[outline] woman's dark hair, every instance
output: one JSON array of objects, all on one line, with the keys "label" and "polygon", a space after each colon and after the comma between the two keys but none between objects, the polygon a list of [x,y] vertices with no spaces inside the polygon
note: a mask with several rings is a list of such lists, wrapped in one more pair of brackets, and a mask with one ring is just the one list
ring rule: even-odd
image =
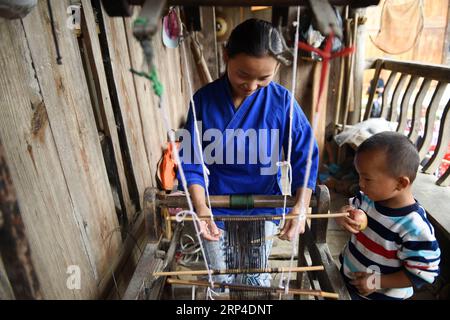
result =
[{"label": "woman's dark hair", "polygon": [[252,56],[261,57],[269,54],[272,55],[276,55],[282,52],[283,50],[282,40],[280,35],[276,28],[269,22],[258,19],[248,19],[234,28],[225,47],[228,57],[232,58],[238,54],[243,53]]}]

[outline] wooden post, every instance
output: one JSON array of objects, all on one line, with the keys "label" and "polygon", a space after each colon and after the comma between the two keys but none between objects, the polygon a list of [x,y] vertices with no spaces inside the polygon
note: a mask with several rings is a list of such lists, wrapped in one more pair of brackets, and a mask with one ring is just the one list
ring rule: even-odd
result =
[{"label": "wooden post", "polygon": [[213,81],[219,77],[217,47],[216,30],[215,7],[201,7],[201,11],[203,20],[203,28],[202,33],[204,37],[202,42],[207,50],[203,50],[203,55],[206,61],[206,63],[212,79]]},{"label": "wooden post", "polygon": [[354,56],[354,109],[351,115],[350,123],[353,124],[357,123],[361,121],[361,113],[363,85],[365,56],[365,50],[366,28],[365,24],[366,18],[364,15],[365,13],[365,9],[358,9],[359,13],[355,14],[355,22],[356,20],[355,31],[356,37],[358,40],[355,45],[356,46]]},{"label": "wooden post", "polygon": [[172,221],[171,221],[169,212],[168,208],[164,207],[160,209],[162,210],[161,211],[162,215],[165,221],[165,238],[169,240],[171,240],[172,236]]},{"label": "wooden post", "polygon": [[[329,73],[329,68],[325,77],[324,90],[320,99],[320,105],[319,107],[321,111],[318,121],[316,129],[314,133],[318,144],[319,150],[319,163],[322,163],[325,139],[326,116],[327,100],[328,93]],[[319,97],[320,79],[321,73],[323,66],[323,62],[316,62],[314,66],[313,83],[313,94],[311,106],[310,121],[312,124],[313,120],[314,110],[316,107],[317,101]]]}]

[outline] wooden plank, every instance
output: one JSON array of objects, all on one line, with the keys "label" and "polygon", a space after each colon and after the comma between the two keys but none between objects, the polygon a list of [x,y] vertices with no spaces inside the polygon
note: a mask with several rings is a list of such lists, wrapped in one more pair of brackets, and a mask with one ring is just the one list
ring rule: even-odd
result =
[{"label": "wooden plank", "polygon": [[364,71],[365,48],[367,39],[366,34],[366,27],[364,21],[365,9],[357,9],[358,13],[354,18],[358,20],[356,37],[357,39],[356,44],[356,48],[354,66],[354,109],[350,122],[351,124],[355,124],[361,122],[361,116],[363,87]]},{"label": "wooden plank", "polygon": [[36,271],[30,255],[30,246],[26,237],[26,233],[15,190],[7,163],[3,146],[0,140],[0,298],[9,299],[15,298],[20,299],[41,299],[42,295],[39,282],[37,278]]},{"label": "wooden plank", "polygon": [[446,31],[444,25],[439,27],[435,28],[430,27],[423,30],[416,46],[414,49],[413,61],[419,61],[424,63],[445,64],[442,60],[445,56],[446,47],[444,47],[445,43]]},{"label": "wooden plank", "polygon": [[[156,186],[156,174],[157,164],[162,155],[162,149],[165,145],[167,139],[158,105],[159,101],[153,91],[151,81],[133,74],[134,87],[135,86],[139,112],[145,149],[150,172],[151,184],[145,187]],[[141,10],[136,7],[134,10],[133,17],[124,19],[131,65],[133,69],[141,71],[147,71],[148,67],[145,61],[142,48],[140,44],[133,35],[133,22]],[[153,42],[154,46],[162,46],[162,42],[158,31]],[[168,94],[167,90],[170,90],[163,81],[164,87],[164,94]],[[175,60],[166,63],[180,63]],[[154,59],[158,61],[157,66],[160,58],[159,56]],[[158,73],[162,80],[162,74]],[[161,23],[158,29],[161,30]]]},{"label": "wooden plank", "polygon": [[152,184],[151,172],[149,166],[147,153],[144,140],[140,113],[133,76],[129,70],[132,65],[128,48],[126,31],[123,18],[111,18],[102,10],[102,16],[103,24],[109,55],[110,67],[112,71],[111,88],[117,92],[116,101],[117,104],[116,115],[121,117],[123,126],[122,130],[125,140],[122,146],[122,150],[128,154],[129,162],[135,182],[137,191],[137,195],[132,195],[132,199],[138,202],[140,209],[142,205],[143,194],[146,187]]},{"label": "wooden plank", "polygon": [[431,84],[431,79],[423,79],[423,81],[414,102],[413,108],[412,123],[410,131],[408,138],[415,144],[419,135],[421,123],[423,103]]},{"label": "wooden plank", "polygon": [[383,69],[389,70],[404,74],[415,75],[433,79],[439,81],[445,82],[449,82],[450,67],[446,66],[428,63],[421,63],[405,61],[400,61],[388,59],[383,59]]},{"label": "wooden plank", "polygon": [[400,111],[398,125],[396,131],[401,133],[403,134],[406,128],[409,109],[410,108],[410,104],[413,92],[415,91],[419,79],[420,78],[416,76],[412,76],[409,82],[405,93],[402,99],[402,102],[400,106]]},{"label": "wooden plank", "polygon": [[218,66],[218,62],[216,34],[215,8],[216,7],[201,7],[201,11],[203,22],[203,28],[202,32],[203,36],[203,41],[202,41],[204,49],[203,54],[209,69],[213,81],[219,77]]},{"label": "wooden plank", "polygon": [[128,188],[125,171],[114,114],[111,103],[111,99],[108,88],[99,40],[95,15],[90,1],[82,0],[82,23],[81,28],[84,40],[87,48],[90,66],[94,76],[95,86],[98,97],[99,106],[105,133],[111,140],[114,152],[114,156],[120,187],[119,193],[123,201],[123,208],[130,222],[135,210],[131,201]]},{"label": "wooden plank", "polygon": [[[120,290],[121,286],[126,286],[131,278],[135,266],[135,261],[137,262],[142,252],[140,248],[141,244],[147,242],[145,232],[143,215],[139,215],[136,219],[130,226],[122,246],[114,259],[111,261],[108,272],[103,278],[98,285],[99,291],[99,298],[102,299],[111,298],[111,295],[118,293],[112,290],[116,282]],[[138,258],[134,257],[138,254]]]},{"label": "wooden plank", "polygon": [[317,277],[321,286],[322,290],[326,291],[330,291],[334,292],[338,294],[340,300],[350,300],[351,298],[343,279],[337,266],[334,262],[333,258],[326,243],[316,244],[313,246],[318,249],[309,251],[315,252],[322,262],[326,272],[317,272]]},{"label": "wooden plank", "polygon": [[[304,234],[300,234],[298,240],[299,241],[297,255],[297,266],[299,267],[308,265],[306,258],[306,243]],[[302,288],[303,278],[304,272],[298,272],[296,275],[296,288]]]},{"label": "wooden plank", "polygon": [[[77,39],[73,31],[67,28],[65,15],[55,15],[54,19],[62,57],[64,61],[62,65],[57,65],[54,56],[54,44],[51,29],[47,22],[48,12],[46,3],[39,2],[39,7],[23,20],[23,24],[38,80],[48,116],[49,121],[74,210],[73,210],[94,274],[97,282],[106,271],[109,263],[120,243],[120,235],[114,235],[107,244],[108,233],[118,226],[118,222],[103,156],[100,145],[91,102],[88,91]],[[66,8],[70,5],[70,1],[52,1],[54,12],[65,12]]]},{"label": "wooden plank", "polygon": [[153,272],[157,271],[157,267],[164,262],[160,259],[157,259],[155,255],[158,245],[157,243],[148,243],[141,257],[135,270],[132,278],[121,300],[138,300],[142,294],[142,292],[149,276],[152,276]]},{"label": "wooden plank", "polygon": [[[0,75],[0,132],[9,164],[31,250],[31,255],[44,298],[51,299],[96,298],[94,263],[88,256],[84,233],[82,235],[83,221],[79,220],[75,208],[56,145],[53,126],[58,127],[54,118],[50,121],[47,106],[53,102],[42,99],[41,89],[49,92],[49,84],[37,81],[36,69],[43,69],[53,77],[52,67],[55,63],[54,54],[47,51],[52,45],[41,45],[46,43],[44,39],[51,34],[50,30],[44,29],[42,24],[36,24],[32,35],[40,40],[40,55],[47,60],[45,64],[33,62],[30,55],[29,47],[21,20],[10,21],[0,18],[0,66],[3,71]],[[66,272],[69,265],[77,265],[82,273],[83,284],[79,290],[71,290],[66,287],[67,276]],[[23,21],[24,25],[47,16],[42,2]],[[54,108],[67,109],[67,105],[60,101],[54,104]],[[58,88],[62,87],[62,77],[58,77]],[[66,137],[68,130],[57,133]],[[64,61],[71,61],[66,54]],[[57,86],[53,82],[53,91]],[[71,86],[65,86],[69,91]]]},{"label": "wooden plank", "polygon": [[[401,74],[400,78],[395,87],[393,96],[390,104],[389,113],[388,117],[386,119],[389,121],[396,122],[398,117],[398,109],[400,105],[400,98],[404,91],[404,87],[407,81],[409,76],[404,74]],[[375,88],[378,84],[374,84]]]},{"label": "wooden plank", "polygon": [[[176,249],[179,243],[180,239],[181,233],[183,226],[182,224],[178,223],[175,228],[172,240],[167,250],[160,270],[157,271],[166,271],[173,270]],[[164,293],[165,283],[167,278],[166,276],[162,276],[155,278],[152,273],[149,277],[149,282],[153,277],[154,282],[149,293],[148,298],[150,300],[160,300]]]},{"label": "wooden plank", "polygon": [[448,101],[446,105],[441,118],[440,123],[438,138],[437,144],[432,156],[428,162],[424,166],[422,170],[424,172],[430,174],[434,173],[438,168],[441,163],[443,158],[447,151],[450,141],[450,101]]},{"label": "wooden plank", "polygon": [[450,47],[450,13],[449,15],[450,9],[450,1],[446,0],[440,0],[443,1],[448,1],[446,8],[445,7],[443,11],[447,10],[447,22],[443,24],[447,26],[445,31],[443,51],[441,62],[441,64],[448,65],[450,65],[450,55],[447,49],[448,48]]},{"label": "wooden plank", "polygon": [[[328,213],[330,205],[330,195],[328,189],[325,185],[317,185],[315,192],[317,204],[316,206],[312,207],[312,214],[324,213]],[[326,243],[327,231],[328,223],[328,219],[313,219],[311,222],[311,230],[313,237],[315,243]]]},{"label": "wooden plank", "polygon": [[[391,106],[390,102],[389,101],[389,96],[390,94],[397,75],[397,72],[391,72],[388,79],[383,92],[382,103],[382,109],[380,117],[386,119],[389,110]],[[376,82],[372,85],[376,87]]]},{"label": "wooden plank", "polygon": [[[333,121],[335,125],[341,123],[341,111],[343,91],[344,79],[344,69],[345,61],[344,57],[340,57],[340,58],[332,60],[332,64],[333,66],[330,72],[330,84],[331,88],[330,93],[328,96],[328,105],[336,107],[334,108],[329,108],[331,112],[334,112],[334,121]],[[337,89],[333,88],[337,86]],[[331,121],[327,121],[328,123]]]},{"label": "wooden plank", "polygon": [[447,83],[440,82],[437,86],[434,93],[432,98],[430,104],[427,109],[426,116],[425,128],[422,142],[418,149],[419,149],[419,156],[421,160],[425,157],[429,150],[432,140],[434,128],[436,120],[436,113],[440,103],[441,99],[445,92],[447,85]]},{"label": "wooden plank", "polygon": [[13,291],[13,290],[10,283],[3,263],[1,255],[0,256],[0,300],[14,300],[15,298]]},{"label": "wooden plank", "polygon": [[[325,138],[326,115],[327,103],[328,90],[329,78],[329,68],[326,73],[325,80],[323,86],[324,89],[320,98],[319,104],[320,112],[318,120],[317,125],[314,132],[318,145],[319,151],[319,163],[322,163],[324,150]],[[313,85],[313,92],[310,115],[309,119],[311,124],[313,123],[313,118],[319,97],[320,83],[321,72],[323,67],[323,62],[316,62],[314,66]]]},{"label": "wooden plank", "polygon": [[325,270],[323,271],[314,273],[319,282],[321,290],[339,293],[339,300],[349,300],[350,298],[349,294],[343,279],[335,263],[326,243],[315,243],[312,232],[310,231],[307,225],[303,238],[306,243],[310,257],[311,257],[312,265],[322,265]]}]

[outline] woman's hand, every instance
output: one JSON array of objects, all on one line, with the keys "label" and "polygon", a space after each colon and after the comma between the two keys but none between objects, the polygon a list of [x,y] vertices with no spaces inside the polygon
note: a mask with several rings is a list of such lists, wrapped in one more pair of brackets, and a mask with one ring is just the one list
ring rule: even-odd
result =
[{"label": "woman's hand", "polygon": [[[211,211],[206,204],[205,193],[203,186],[196,184],[194,184],[189,187],[189,193],[191,194],[193,203],[196,210],[197,215],[200,217],[207,217],[211,218],[212,214]],[[221,235],[221,231],[217,227],[212,218],[207,220],[201,220],[199,224],[200,233],[204,239],[212,241],[218,241]]]},{"label": "woman's hand", "polygon": [[348,231],[354,234],[356,234],[360,232],[361,224],[351,218],[351,213],[354,211],[362,211],[350,205],[346,205],[340,209],[340,212],[348,212],[349,214],[348,216],[342,217],[338,217],[336,220],[337,223]]},{"label": "woman's hand", "polygon": [[[209,220],[201,220],[199,224],[200,232],[200,233],[204,239],[212,241],[218,241],[222,233],[220,229],[217,227],[215,223],[212,219],[207,219]],[[212,217],[210,209],[206,206],[205,206],[198,210],[197,215],[200,217]]]},{"label": "woman's hand", "polygon": [[[294,239],[296,234],[303,234],[305,231],[305,227],[306,219],[301,219],[300,222],[297,216],[293,219],[285,220],[285,224],[283,228],[280,233],[279,238],[282,240],[286,240],[290,241]],[[294,207],[289,215],[299,215],[300,213],[300,209]]]}]

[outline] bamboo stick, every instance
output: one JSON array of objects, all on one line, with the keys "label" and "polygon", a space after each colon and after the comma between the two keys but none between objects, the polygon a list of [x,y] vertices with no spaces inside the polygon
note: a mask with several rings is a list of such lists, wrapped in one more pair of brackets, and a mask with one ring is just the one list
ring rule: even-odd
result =
[{"label": "bamboo stick", "polygon": [[[235,220],[239,218],[253,220],[258,220],[258,217],[261,217],[261,220],[281,220],[284,218],[280,215],[275,215],[271,216],[214,216],[214,220],[219,221]],[[322,218],[335,218],[348,216],[348,212],[343,213],[313,214],[307,214],[305,215],[307,219]],[[297,219],[298,215],[287,214],[285,217],[286,220],[290,220]],[[207,216],[202,216],[197,218],[200,220],[210,220],[211,218],[210,216],[206,217]],[[190,215],[183,218],[184,221],[192,221],[193,219]],[[169,220],[175,221],[177,220],[177,216],[171,216]]]},{"label": "bamboo stick", "polygon": [[[285,289],[281,288],[269,287],[258,287],[247,285],[235,284],[217,283],[213,283],[214,288],[218,288],[223,287],[237,290],[262,291],[268,291],[276,293],[284,293]],[[339,299],[339,295],[335,293],[316,290],[302,289],[290,289],[288,290],[288,294],[299,295],[306,295],[324,297],[324,298]],[[189,285],[196,286],[209,287],[210,283],[205,281],[183,280],[176,279],[172,278],[167,278],[167,283],[171,284],[180,285]]]},{"label": "bamboo stick", "polygon": [[[211,270],[212,275],[228,274],[255,273],[270,273],[293,272],[321,271],[325,270],[323,266],[308,266],[306,267],[291,267],[293,268],[287,267],[274,268],[258,269],[246,269],[238,270],[240,269],[224,270]],[[176,271],[158,272],[154,272],[152,276],[169,276],[192,275],[207,275],[209,270],[185,270],[183,271]]]}]

